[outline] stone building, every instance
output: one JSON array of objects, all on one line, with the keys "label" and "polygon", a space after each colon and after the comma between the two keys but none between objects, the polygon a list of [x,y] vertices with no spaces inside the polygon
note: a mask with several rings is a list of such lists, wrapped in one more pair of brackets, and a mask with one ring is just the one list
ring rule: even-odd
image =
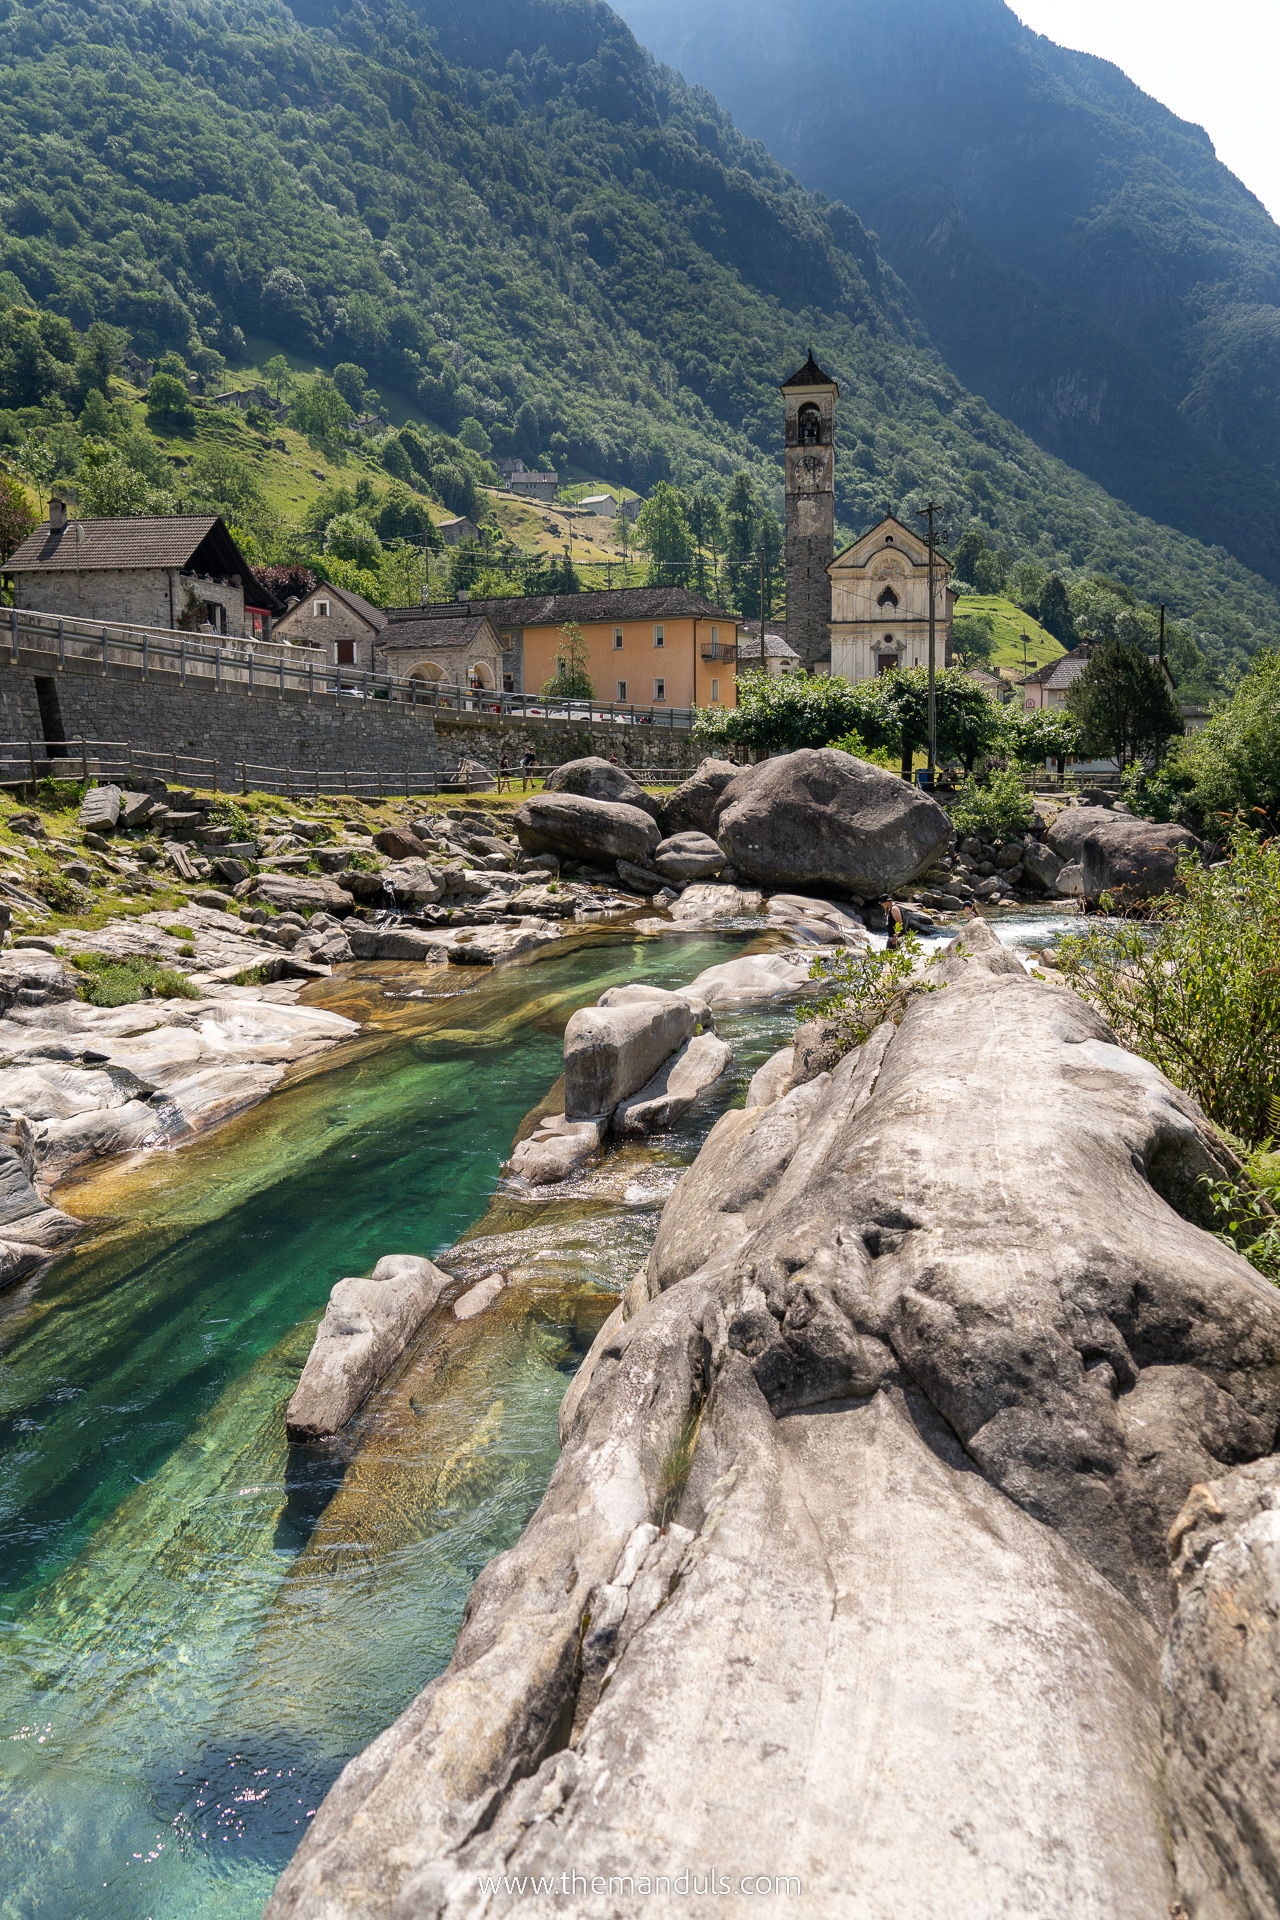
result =
[{"label": "stone building", "polygon": [[487,612],[463,601],[434,606],[396,608],[389,610],[377,641],[378,660],[399,679],[466,687],[479,691],[501,691],[503,684],[503,645]]},{"label": "stone building", "polygon": [[536,694],[554,674],[566,624],[579,626],[585,643],[587,669],[597,700],[627,705],[688,708],[694,705],[736,705],[736,621],[684,586],[654,586],[457,602],[392,612],[392,619],[439,620],[456,618],[462,609],[487,616],[499,636],[503,658],[499,684],[508,692]]},{"label": "stone building", "polygon": [[[892,669],[928,665],[929,571],[927,542],[892,516],[888,516],[829,563],[831,655],[831,671],[855,683]],[[934,551],[935,660],[938,670],[949,664],[953,613],[957,597],[948,585],[948,563]]]},{"label": "stone building", "polygon": [[64,501],[50,501],[50,516],[4,563],[3,572],[12,582],[17,607],[90,621],[238,637],[264,637],[285,606],[257,582],[222,519],[216,514],[69,519]]},{"label": "stone building", "polygon": [[809,670],[825,669],[831,659],[831,583],[828,574],[834,548],[834,420],[839,388],[816,363],[811,351],[803,367],[781,386],[785,404],[785,550],[787,642]]},{"label": "stone building", "polygon": [[327,582],[295,604],[275,623],[274,636],[293,645],[322,650],[326,665],[353,667],[370,672],[375,665],[375,646],[388,621],[386,612],[352,591]]},{"label": "stone building", "polygon": [[762,646],[759,626],[758,622],[740,624],[737,629],[736,664],[739,669],[759,670],[762,664],[771,677],[800,671],[801,661],[785,637],[777,628],[766,625]]}]

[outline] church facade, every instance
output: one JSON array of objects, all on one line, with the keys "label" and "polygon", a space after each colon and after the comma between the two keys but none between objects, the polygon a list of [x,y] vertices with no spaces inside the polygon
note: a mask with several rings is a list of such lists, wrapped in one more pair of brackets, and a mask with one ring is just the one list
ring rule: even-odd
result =
[{"label": "church facade", "polygon": [[[928,666],[929,562],[927,542],[892,516],[887,516],[829,563],[831,672],[855,683],[892,669]],[[934,550],[935,659],[938,670],[949,664],[953,614],[957,597],[948,584],[948,563]]]}]

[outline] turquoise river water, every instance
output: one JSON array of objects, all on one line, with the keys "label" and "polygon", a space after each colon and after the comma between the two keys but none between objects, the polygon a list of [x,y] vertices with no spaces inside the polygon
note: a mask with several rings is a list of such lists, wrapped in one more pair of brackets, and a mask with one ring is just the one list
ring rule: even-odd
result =
[{"label": "turquoise river water", "polygon": [[[565,1198],[538,1204],[503,1191],[498,1172],[520,1123],[555,1082],[567,1013],[623,979],[676,984],[743,949],[744,933],[645,941],[597,931],[532,964],[433,997],[409,998],[410,970],[368,970],[326,1000],[369,1019],[365,1033],[210,1139],[126,1170],[106,1169],[59,1194],[94,1230],[37,1283],[0,1297],[0,1912],[6,1920],[252,1920],[338,1770],[447,1663],[468,1589],[487,1559],[517,1538],[554,1466],[558,1401],[584,1349],[649,1246],[663,1197],[715,1116],[704,1112],[683,1136],[616,1155]],[[429,1331],[339,1444],[313,1453],[287,1447],[282,1414],[332,1284],[388,1252],[451,1250],[450,1270],[479,1275],[501,1263],[514,1282],[485,1316]],[[790,1030],[785,1014],[720,1022],[738,1049],[738,1069],[719,1104],[740,1098],[746,1075]]]}]

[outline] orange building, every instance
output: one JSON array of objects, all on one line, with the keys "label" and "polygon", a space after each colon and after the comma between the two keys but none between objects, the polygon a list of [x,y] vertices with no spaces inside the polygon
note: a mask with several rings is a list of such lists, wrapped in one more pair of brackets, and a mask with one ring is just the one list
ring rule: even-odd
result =
[{"label": "orange building", "polygon": [[[587,668],[598,701],[649,707],[732,706],[736,704],[736,619],[683,587],[641,587],[496,599],[469,599],[465,611],[472,617],[483,616],[498,634],[502,650],[502,689],[512,693],[537,694],[554,674],[566,624],[579,626],[586,644]],[[456,620],[462,608],[455,601],[402,611],[426,632],[433,620]],[[392,610],[393,623],[402,610]]]}]

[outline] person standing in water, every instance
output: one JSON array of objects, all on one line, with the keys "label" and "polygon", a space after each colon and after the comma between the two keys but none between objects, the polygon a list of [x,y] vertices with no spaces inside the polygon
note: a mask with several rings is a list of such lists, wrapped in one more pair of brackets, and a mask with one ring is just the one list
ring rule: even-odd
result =
[{"label": "person standing in water", "polygon": [[904,923],[901,909],[887,893],[881,900],[880,904],[886,918],[887,934],[887,951],[894,951],[899,948],[904,928]]}]

